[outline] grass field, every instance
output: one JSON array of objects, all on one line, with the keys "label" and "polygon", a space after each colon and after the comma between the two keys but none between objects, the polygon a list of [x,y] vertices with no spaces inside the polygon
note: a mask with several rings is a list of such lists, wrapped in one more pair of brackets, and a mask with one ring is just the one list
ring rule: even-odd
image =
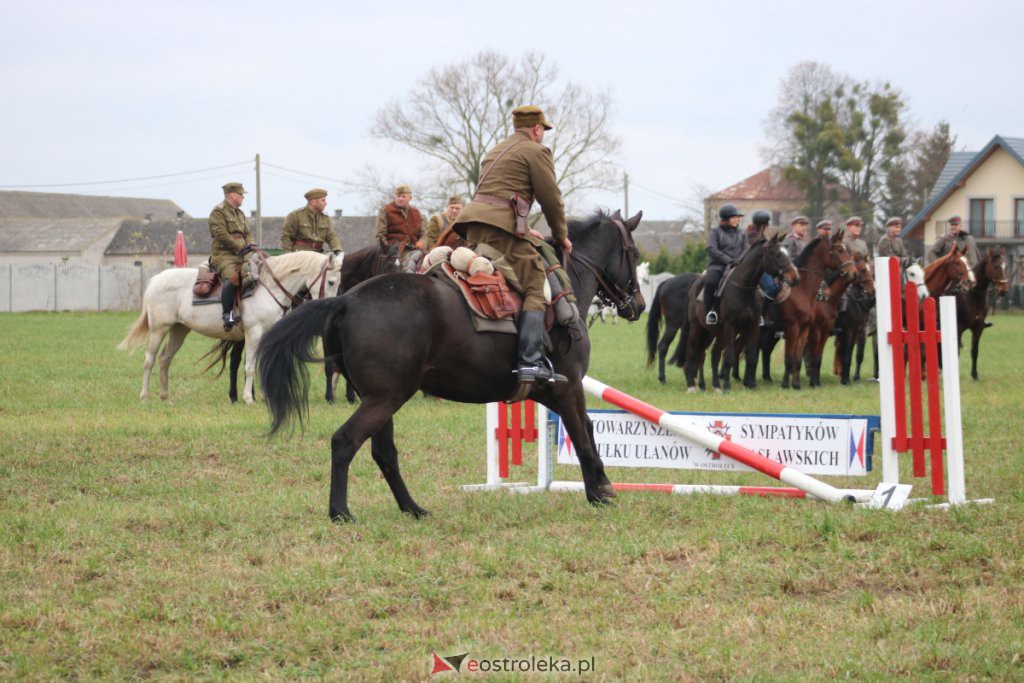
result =
[{"label": "grass field", "polygon": [[[483,408],[416,397],[399,414],[395,427],[405,477],[416,500],[434,514],[422,522],[401,516],[365,447],[353,465],[349,496],[355,524],[331,525],[326,517],[330,435],[352,410],[313,397],[306,432],[267,441],[265,407],[228,404],[226,381],[199,374],[198,360],[209,341],[190,336],[171,370],[170,402],[139,403],[142,357],[113,350],[135,314],[0,314],[0,678],[427,680],[437,655],[468,654],[480,666],[506,658],[557,658],[592,663],[593,671],[560,675],[588,680],[827,679],[1024,679],[1024,459],[1021,455],[1024,316],[999,315],[983,341],[979,383],[970,381],[961,357],[968,496],[996,498],[995,505],[939,511],[916,508],[890,514],[794,500],[624,494],[605,510],[586,505],[582,494],[514,495],[460,492],[457,484],[483,481]],[[644,366],[643,327],[595,324],[591,375],[667,410],[878,413],[877,384],[840,387],[830,374],[821,389],[789,392],[773,387],[687,397],[679,370],[664,388]],[[624,480],[762,483],[760,476],[610,470]],[[507,681],[521,674],[491,672],[475,676]],[[579,472],[559,467],[557,478],[579,478]]]}]

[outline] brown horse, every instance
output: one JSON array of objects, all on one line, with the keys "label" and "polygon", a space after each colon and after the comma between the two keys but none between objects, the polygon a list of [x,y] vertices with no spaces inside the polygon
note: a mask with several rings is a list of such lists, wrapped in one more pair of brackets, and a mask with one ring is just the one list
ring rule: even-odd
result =
[{"label": "brown horse", "polygon": [[974,285],[967,291],[958,291],[956,295],[958,330],[958,337],[962,337],[965,330],[971,329],[971,375],[974,380],[978,380],[977,361],[981,334],[987,326],[985,321],[988,311],[988,288],[994,286],[998,296],[1006,295],[1009,290],[1005,249],[989,247],[986,254],[973,269]]},{"label": "brown horse", "polygon": [[[794,264],[800,273],[799,286],[794,287],[789,297],[778,306],[785,342],[785,369],[781,387],[799,389],[801,365],[815,313],[814,308],[815,301],[824,282],[826,271],[834,272],[851,283],[857,275],[854,261],[842,241],[844,231],[840,230],[830,238],[818,236],[808,244],[797,258]],[[827,290],[823,295],[828,296]]]},{"label": "brown horse", "polygon": [[949,253],[933,261],[925,267],[925,283],[931,296],[952,295],[959,291],[966,291],[974,285],[975,276],[969,266],[965,257],[954,243]]},{"label": "brown horse", "polygon": [[[853,257],[856,274],[854,281],[850,282],[847,278],[836,278],[828,288],[823,300],[815,300],[813,309],[814,313],[808,337],[806,359],[809,384],[813,388],[821,385],[820,370],[825,346],[841,315],[845,313],[843,328],[836,331],[836,360],[839,361],[841,339],[850,341],[850,347],[858,339],[867,322],[867,314],[874,301],[874,281],[869,263],[857,252]],[[847,383],[848,379],[849,362],[847,358]]]}]

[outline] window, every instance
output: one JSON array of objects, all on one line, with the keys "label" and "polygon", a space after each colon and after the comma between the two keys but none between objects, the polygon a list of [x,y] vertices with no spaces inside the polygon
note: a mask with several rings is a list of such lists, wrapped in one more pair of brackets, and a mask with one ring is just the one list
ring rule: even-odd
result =
[{"label": "window", "polygon": [[1014,198],[1014,236],[1018,238],[1024,237],[1024,198]]},{"label": "window", "polygon": [[995,237],[994,204],[994,200],[990,198],[988,199],[970,199],[970,209],[969,232],[972,236],[981,237]]}]

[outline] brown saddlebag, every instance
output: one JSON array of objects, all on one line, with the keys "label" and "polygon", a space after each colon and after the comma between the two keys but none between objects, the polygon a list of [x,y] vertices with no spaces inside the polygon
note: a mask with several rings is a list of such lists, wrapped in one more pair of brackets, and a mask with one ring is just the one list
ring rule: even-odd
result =
[{"label": "brown saddlebag", "polygon": [[200,270],[193,287],[193,292],[194,296],[201,298],[209,296],[217,286],[218,282],[218,274],[214,271],[208,271]]},{"label": "brown saddlebag", "polygon": [[499,272],[489,275],[480,273],[463,277],[486,316],[493,319],[502,319],[515,317],[519,307],[503,275]]}]

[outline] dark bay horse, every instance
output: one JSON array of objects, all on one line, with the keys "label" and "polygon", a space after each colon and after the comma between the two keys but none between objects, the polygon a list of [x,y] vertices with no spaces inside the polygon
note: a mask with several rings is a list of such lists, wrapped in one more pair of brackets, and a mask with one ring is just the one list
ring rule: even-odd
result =
[{"label": "dark bay horse", "polygon": [[986,254],[973,269],[974,281],[973,286],[967,291],[959,290],[956,295],[958,330],[958,337],[962,337],[965,330],[971,330],[971,377],[978,381],[977,360],[981,335],[986,327],[986,317],[989,309],[988,298],[988,288],[994,286],[998,296],[1006,295],[1009,290],[1005,249],[989,247]]},{"label": "dark bay horse", "polygon": [[715,339],[721,346],[723,360],[720,373],[713,370],[712,381],[717,389],[721,378],[723,390],[731,389],[731,373],[737,362],[737,347],[745,349],[746,364],[743,384],[748,388],[756,388],[756,363],[758,324],[762,301],[756,290],[759,277],[765,272],[784,279],[791,287],[799,283],[799,275],[785,250],[781,247],[782,235],[777,235],[770,240],[762,238],[749,247],[743,254],[738,265],[726,276],[719,300],[719,325],[706,326],[703,304],[697,298],[702,289],[703,276],[692,284],[689,291],[685,371],[688,393],[696,391],[695,381],[698,371],[703,366],[706,349]]},{"label": "dark bay horse", "polygon": [[[693,273],[684,273],[673,277],[661,283],[657,289],[649,308],[647,327],[647,367],[652,366],[656,352],[658,359],[658,378],[660,383],[666,384],[665,361],[668,350],[678,333],[682,331],[679,346],[674,357],[685,357],[685,353],[680,351],[685,345],[687,331],[685,327],[687,312],[689,289],[701,275]],[[665,326],[664,334],[659,337],[662,320]]]},{"label": "dark bay horse", "polygon": [[[341,274],[341,283],[338,293],[342,293],[371,277],[386,273],[400,271],[400,264],[396,249],[390,252],[377,245],[371,245],[344,255]],[[204,371],[208,371],[220,364],[218,376],[222,373],[229,360],[229,397],[232,403],[237,402],[237,373],[245,346],[244,340],[233,341],[223,340],[209,350],[202,358],[213,357]],[[336,377],[333,365],[328,358],[325,362],[325,372],[327,388],[325,398],[329,404],[334,402],[334,387]],[[349,403],[353,403],[356,395],[346,386],[346,395]]]},{"label": "dark bay horse", "polygon": [[[838,277],[829,285],[823,300],[815,300],[805,356],[810,387],[821,386],[821,366],[826,344],[835,329],[836,336],[836,360],[840,358],[840,348],[844,343],[846,379],[842,384],[849,384],[850,353],[866,328],[870,312],[874,305],[874,280],[870,264],[858,253],[854,253],[853,258],[856,275],[852,282],[844,277]],[[859,356],[863,360],[863,345]]]},{"label": "dark bay horse", "polygon": [[[420,518],[427,512],[414,502],[400,473],[394,437],[394,415],[420,388],[439,398],[468,403],[483,403],[510,399],[516,389],[517,336],[500,333],[476,333],[462,296],[444,281],[422,275],[395,273],[369,279],[340,297],[303,305],[272,328],[261,346],[256,365],[272,419],[271,434],[298,416],[301,424],[307,408],[309,377],[303,362],[317,362],[314,349],[317,338],[322,336],[325,354],[333,358],[344,376],[353,383],[362,398],[359,406],[331,438],[331,474],[329,514],[332,519],[352,520],[347,493],[349,464],[365,441],[371,440],[371,453],[402,511]],[[604,213],[568,224],[573,250],[568,270],[582,315],[597,292],[613,301],[622,317],[633,322],[645,309],[636,274],[637,250],[632,236],[641,215],[623,221],[617,213],[610,216]],[[602,504],[614,495],[593,441],[582,382],[590,360],[590,344],[585,322],[568,328],[557,326],[549,330],[553,348],[550,357],[557,372],[567,376],[568,382],[535,384],[529,396],[558,413],[577,449],[588,502]]]},{"label": "dark bay horse", "polygon": [[875,294],[874,279],[870,262],[862,262],[859,254],[854,255],[857,266],[857,277],[847,290],[846,305],[845,309],[838,312],[834,325],[835,345],[835,353],[833,371],[839,377],[842,385],[849,385],[851,381],[851,370],[854,365],[854,354],[856,354],[856,365],[853,375],[853,380],[859,380],[865,352],[865,336],[870,327],[875,304]]},{"label": "dark bay horse", "polygon": [[925,266],[925,283],[931,296],[953,295],[960,291],[966,291],[973,286],[975,277],[969,266],[965,257],[954,244],[948,253]]}]

